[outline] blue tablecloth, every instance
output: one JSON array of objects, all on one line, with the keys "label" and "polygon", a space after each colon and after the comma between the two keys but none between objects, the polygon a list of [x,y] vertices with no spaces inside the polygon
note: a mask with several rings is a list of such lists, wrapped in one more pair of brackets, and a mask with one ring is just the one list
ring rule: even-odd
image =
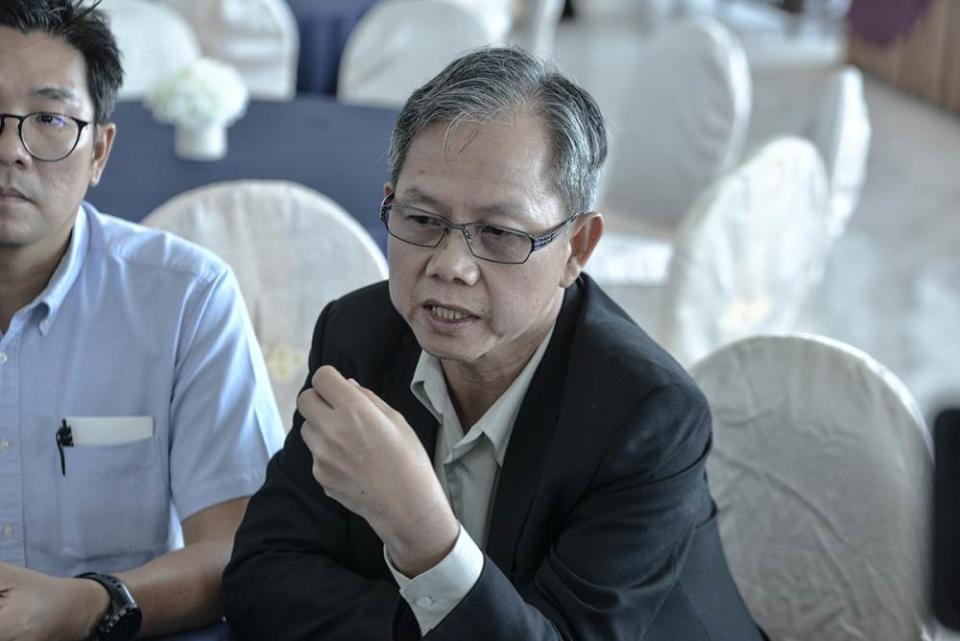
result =
[{"label": "blue tablecloth", "polygon": [[297,21],[300,39],[297,90],[302,93],[321,93],[331,95],[336,95],[338,71],[342,52],[350,33],[363,15],[378,0],[287,0]]},{"label": "blue tablecloth", "polygon": [[361,223],[385,251],[387,235],[378,218],[384,183],[389,177],[387,154],[389,137],[396,114],[395,110],[339,104],[331,98],[319,96],[301,96],[291,102],[254,102],[249,106],[247,115],[228,129],[228,153],[224,159],[212,162],[187,161],[174,156],[174,127],[158,123],[140,103],[119,103],[113,116],[118,128],[117,139],[100,185],[90,190],[86,198],[104,212],[137,222],[172,197],[195,187],[219,181],[238,179],[280,179],[298,182],[320,191],[340,204]]}]

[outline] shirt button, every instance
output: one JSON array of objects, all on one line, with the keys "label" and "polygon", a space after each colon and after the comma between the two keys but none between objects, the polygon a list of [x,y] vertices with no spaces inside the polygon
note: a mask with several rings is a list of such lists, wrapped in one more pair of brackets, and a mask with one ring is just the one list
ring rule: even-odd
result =
[{"label": "shirt button", "polygon": [[415,603],[416,603],[417,607],[424,609],[430,608],[433,603],[433,599],[427,596],[423,596],[416,599]]},{"label": "shirt button", "polygon": [[8,358],[6,352],[0,352],[0,364],[7,362]]},{"label": "shirt button", "polygon": [[9,539],[13,534],[14,530],[12,526],[6,523],[0,531],[3,537]]},{"label": "shirt button", "polygon": [[0,439],[0,451],[5,451],[9,449],[10,447],[10,442],[6,439]]}]

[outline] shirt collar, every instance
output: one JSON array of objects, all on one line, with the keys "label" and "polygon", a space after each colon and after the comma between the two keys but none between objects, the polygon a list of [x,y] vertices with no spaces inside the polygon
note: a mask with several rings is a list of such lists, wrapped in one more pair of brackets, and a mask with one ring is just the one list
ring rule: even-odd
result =
[{"label": "shirt collar", "polygon": [[39,321],[39,329],[42,335],[46,335],[55,319],[63,302],[76,280],[83,266],[89,243],[89,226],[88,215],[85,207],[81,205],[75,219],[68,247],[44,291],[36,298],[36,306],[45,310]]},{"label": "shirt collar", "polygon": [[[480,434],[485,434],[494,447],[497,463],[502,467],[513,426],[533,376],[545,352],[554,331],[554,324],[524,368],[507,389],[467,433],[459,443],[466,445],[479,438]],[[410,386],[411,392],[434,416],[443,427],[445,413],[449,413],[448,422],[455,422],[459,428],[459,420],[453,408],[440,360],[422,350]]]}]

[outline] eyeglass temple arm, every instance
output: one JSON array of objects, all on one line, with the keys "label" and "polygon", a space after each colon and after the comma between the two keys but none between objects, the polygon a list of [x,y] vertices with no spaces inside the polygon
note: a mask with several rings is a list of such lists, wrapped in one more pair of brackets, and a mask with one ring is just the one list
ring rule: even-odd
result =
[{"label": "eyeglass temple arm", "polygon": [[535,251],[552,242],[559,235],[574,221],[581,215],[581,213],[577,213],[566,220],[553,230],[542,236],[532,239],[532,251]]}]

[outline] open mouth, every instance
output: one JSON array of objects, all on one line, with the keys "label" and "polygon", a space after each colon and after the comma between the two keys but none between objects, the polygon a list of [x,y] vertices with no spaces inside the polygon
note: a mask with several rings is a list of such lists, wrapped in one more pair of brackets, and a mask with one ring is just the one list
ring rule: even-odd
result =
[{"label": "open mouth", "polygon": [[424,305],[424,309],[429,313],[431,317],[437,320],[450,323],[468,320],[477,318],[465,310],[458,308],[445,306],[431,301]]}]

